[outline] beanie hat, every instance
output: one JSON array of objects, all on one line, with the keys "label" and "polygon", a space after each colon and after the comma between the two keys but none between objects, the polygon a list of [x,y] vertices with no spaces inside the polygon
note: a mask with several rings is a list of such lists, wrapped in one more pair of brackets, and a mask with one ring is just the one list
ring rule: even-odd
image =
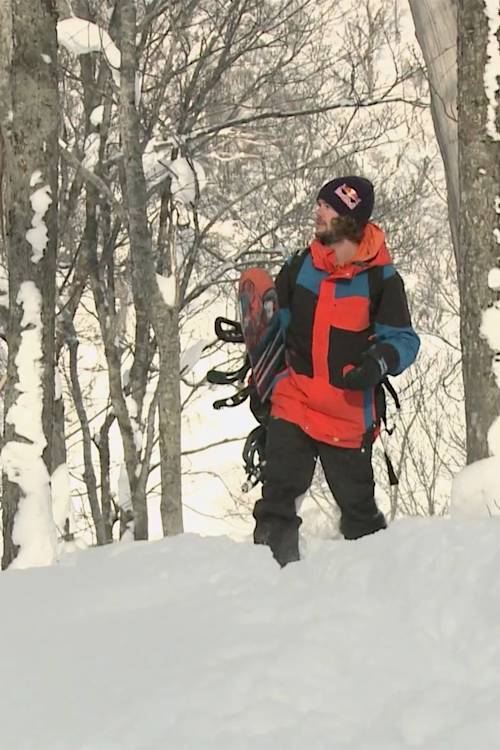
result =
[{"label": "beanie hat", "polygon": [[323,186],[318,193],[317,200],[322,200],[332,207],[341,216],[350,216],[361,226],[366,225],[370,218],[374,204],[374,189],[372,183],[364,177],[348,176],[334,179]]}]

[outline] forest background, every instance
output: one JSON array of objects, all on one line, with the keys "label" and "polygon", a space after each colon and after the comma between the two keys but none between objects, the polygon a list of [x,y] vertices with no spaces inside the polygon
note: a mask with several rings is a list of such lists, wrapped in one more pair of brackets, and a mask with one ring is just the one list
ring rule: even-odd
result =
[{"label": "forest background", "polygon": [[[410,5],[396,0],[326,1],[232,0],[68,2],[4,0],[0,4],[0,47],[9,64],[0,76],[1,195],[2,327],[4,333],[3,566],[44,564],[55,559],[61,546],[150,538],[189,531],[247,536],[257,490],[244,495],[240,454],[244,437],[255,423],[245,406],[215,413],[205,373],[213,364],[241,362],[242,353],[219,345],[212,331],[215,315],[236,316],[235,284],[243,268],[261,264],[271,272],[311,238],[314,199],[321,184],[340,173],[363,173],[377,186],[374,220],[386,230],[391,253],[405,281],[414,324],[423,342],[418,361],[396,384],[403,407],[389,449],[401,484],[389,488],[381,450],[376,455],[378,493],[388,516],[448,514],[452,478],[467,463],[493,455],[500,440],[489,428],[500,407],[491,342],[498,317],[481,329],[485,309],[498,316],[498,252],[499,176],[498,141],[498,88],[484,86],[489,45],[499,34],[490,4],[443,2],[432,8],[458,45],[438,34],[445,48],[434,52],[426,43],[437,35],[413,9],[420,45],[415,39]],[[336,532],[336,510],[319,473],[304,507],[305,528],[328,536]],[[444,65],[444,75],[436,78],[436,64]]]}]

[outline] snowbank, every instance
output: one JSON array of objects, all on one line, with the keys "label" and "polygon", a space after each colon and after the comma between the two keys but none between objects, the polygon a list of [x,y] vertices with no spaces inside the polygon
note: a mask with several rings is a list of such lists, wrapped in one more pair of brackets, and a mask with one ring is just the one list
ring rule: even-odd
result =
[{"label": "snowbank", "polygon": [[163,750],[167,747],[177,750],[376,750],[496,748],[500,733],[500,575],[500,521],[415,520],[398,521],[387,531],[356,542],[309,540],[306,559],[280,570],[266,549],[221,538],[202,538],[186,535],[154,543],[139,543],[67,555],[58,567],[25,571],[10,571],[0,576],[2,675],[6,688],[0,706],[3,748],[7,750]]}]

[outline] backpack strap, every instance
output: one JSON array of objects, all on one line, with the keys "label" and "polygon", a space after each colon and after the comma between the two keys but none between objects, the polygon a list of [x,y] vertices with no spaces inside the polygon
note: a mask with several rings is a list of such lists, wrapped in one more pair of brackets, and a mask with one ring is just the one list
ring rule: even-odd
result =
[{"label": "backpack strap", "polygon": [[[386,376],[382,382],[382,385],[389,394],[393,400],[395,407],[398,412],[400,411],[401,407],[400,401],[397,393],[394,387],[387,376]],[[390,430],[387,425],[386,418],[386,414],[384,414],[384,423],[387,431],[390,436],[395,429],[394,425]]]},{"label": "backpack strap", "polygon": [[367,270],[368,277],[370,300],[369,316],[372,321],[375,317],[379,307],[383,291],[384,275],[384,270],[383,266],[373,266]]},{"label": "backpack strap", "polygon": [[[398,395],[394,387],[387,376],[385,376],[376,391],[377,414],[383,425],[383,429],[389,436],[393,434],[396,425],[389,427],[387,421],[386,392],[390,395],[398,412],[401,407]],[[370,321],[375,318],[381,299],[383,291],[384,275],[384,266],[374,266],[368,270],[369,279],[370,301]],[[383,440],[382,441],[385,461],[390,485],[395,486],[399,484],[399,480]]]},{"label": "backpack strap", "polygon": [[301,248],[296,252],[287,260],[291,295],[293,296],[293,294],[298,276],[304,261],[309,251],[309,245],[305,248]]}]

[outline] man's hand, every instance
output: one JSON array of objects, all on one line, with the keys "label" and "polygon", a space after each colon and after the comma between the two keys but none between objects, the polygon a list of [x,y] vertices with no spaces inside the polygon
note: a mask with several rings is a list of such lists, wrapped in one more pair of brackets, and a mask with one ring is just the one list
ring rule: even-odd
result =
[{"label": "man's hand", "polygon": [[382,356],[377,357],[376,352],[367,352],[361,356],[361,361],[356,366],[344,375],[343,384],[345,389],[354,390],[367,390],[376,386],[384,377],[387,372],[387,364]]}]

